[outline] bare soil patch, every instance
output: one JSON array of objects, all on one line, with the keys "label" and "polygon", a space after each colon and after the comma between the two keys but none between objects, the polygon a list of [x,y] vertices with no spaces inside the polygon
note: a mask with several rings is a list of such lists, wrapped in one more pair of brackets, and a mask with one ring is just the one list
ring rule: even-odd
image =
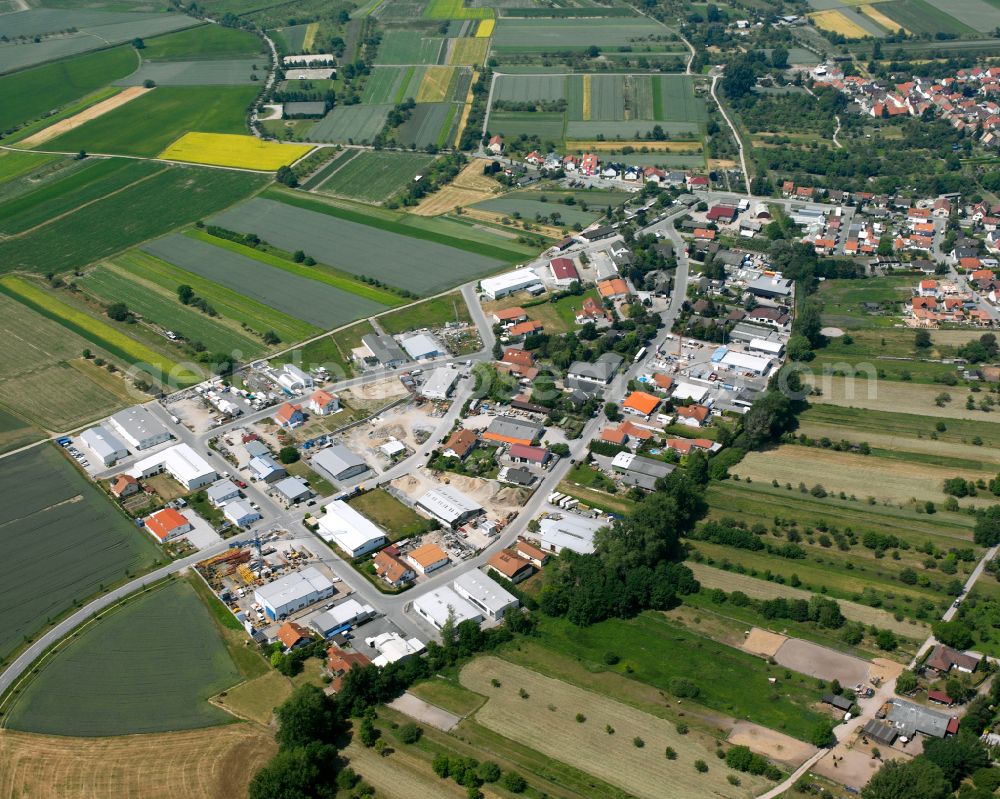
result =
[{"label": "bare soil patch", "polygon": [[490,198],[499,193],[500,187],[495,180],[483,174],[483,167],[487,162],[481,159],[472,159],[455,178],[451,183],[424,199],[411,213],[423,216],[436,216],[453,211],[456,206],[467,206]]},{"label": "bare soil patch", "polygon": [[392,708],[413,718],[443,731],[448,732],[455,728],[460,721],[460,717],[433,705],[417,697],[407,691],[388,705]]},{"label": "bare soil patch", "polygon": [[79,113],[55,123],[20,142],[24,147],[33,147],[44,143],[62,134],[72,130],[117,108],[130,102],[143,94],[154,89],[141,86],[127,88],[115,95],[84,110]]},{"label": "bare soil patch", "polygon": [[843,686],[852,686],[858,683],[867,681],[869,672],[868,662],[856,657],[835,651],[802,639],[790,638],[774,653],[774,658],[779,664],[804,674],[827,680],[837,679]]},{"label": "bare soil patch", "polygon": [[774,656],[778,651],[788,640],[787,636],[774,633],[755,627],[751,631],[740,647],[751,654],[759,655],[766,658]]},{"label": "bare soil patch", "polygon": [[77,738],[37,735],[6,730],[0,731],[0,796],[39,799],[129,799],[230,799],[235,796],[245,796],[252,776],[277,749],[271,731],[254,724],[233,724],[225,726],[185,732],[103,738]]},{"label": "bare soil patch", "polygon": [[727,739],[731,744],[747,746],[753,751],[788,766],[797,766],[813,755],[816,751],[815,747],[779,732],[747,721],[737,721]]}]

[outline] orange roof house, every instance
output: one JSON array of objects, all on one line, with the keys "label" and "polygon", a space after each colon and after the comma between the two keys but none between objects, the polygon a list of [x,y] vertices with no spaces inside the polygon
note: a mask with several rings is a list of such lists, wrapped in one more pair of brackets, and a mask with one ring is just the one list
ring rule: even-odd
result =
[{"label": "orange roof house", "polygon": [[517,541],[515,549],[518,555],[526,559],[538,568],[542,568],[547,563],[551,555],[523,538],[519,537]]},{"label": "orange roof house", "polygon": [[173,508],[165,508],[145,518],[146,529],[160,541],[164,542],[174,537],[188,532],[192,529],[192,525],[183,515]]},{"label": "orange roof house", "polygon": [[371,660],[360,652],[346,651],[335,645],[331,645],[327,651],[327,667],[334,679],[330,684],[335,693],[342,687],[344,676],[354,668],[363,668],[371,664]]},{"label": "orange roof house", "polygon": [[708,439],[666,439],[666,446],[682,455],[686,455],[695,449],[711,450],[713,445],[712,441]]},{"label": "orange roof house", "polygon": [[284,622],[277,632],[277,637],[288,650],[290,650],[310,642],[312,637],[309,631],[294,622]]},{"label": "orange roof house", "polygon": [[535,361],[533,353],[527,350],[509,347],[504,350],[503,356],[501,360],[509,364],[526,367],[533,366]]},{"label": "orange roof house", "polygon": [[410,552],[405,556],[408,562],[421,574],[427,574],[446,565],[449,561],[448,555],[435,543],[426,543]]},{"label": "orange roof house", "polygon": [[285,402],[274,415],[274,419],[281,427],[292,428],[299,426],[304,423],[304,417],[300,406]]},{"label": "orange roof house", "polygon": [[661,373],[657,373],[652,376],[652,380],[658,389],[668,392],[672,389],[674,381],[672,377]]},{"label": "orange roof house", "polygon": [[120,498],[128,496],[135,493],[139,490],[139,484],[136,478],[127,474],[121,474],[112,481],[110,488],[111,493],[115,496]]},{"label": "orange roof house", "polygon": [[527,319],[527,313],[524,308],[517,306],[509,308],[498,310],[493,313],[493,317],[496,323],[503,324],[515,323]]},{"label": "orange roof house", "polygon": [[512,336],[525,336],[543,329],[542,322],[535,320],[526,320],[510,327],[507,332]]},{"label": "orange roof house", "polygon": [[695,239],[710,240],[715,240],[716,231],[708,228],[696,228],[693,233]]},{"label": "orange roof house", "polygon": [[626,281],[620,278],[614,278],[598,283],[598,290],[601,297],[615,297],[628,295],[630,292]]},{"label": "orange roof house", "polygon": [[472,450],[478,443],[478,434],[473,430],[463,428],[454,432],[445,443],[442,451],[450,456],[457,457],[464,460]]},{"label": "orange roof house", "polygon": [[627,434],[620,426],[613,428],[605,428],[601,434],[602,441],[609,443],[620,445],[625,443],[627,440]]},{"label": "orange roof house", "polygon": [[534,567],[530,561],[509,550],[501,550],[489,559],[488,564],[489,568],[514,583],[519,582],[534,574]]},{"label": "orange roof house", "polygon": [[374,558],[373,562],[377,575],[387,583],[395,587],[399,587],[413,580],[416,576],[415,572],[405,563],[400,559],[382,549]]},{"label": "orange roof house", "polygon": [[648,393],[640,391],[632,391],[622,404],[622,409],[627,412],[636,414],[648,418],[656,409],[660,403],[660,398]]},{"label": "orange roof house", "polygon": [[676,408],[676,412],[680,422],[682,423],[696,426],[700,426],[705,422],[709,415],[709,409],[701,405],[696,404],[688,406]]},{"label": "orange roof house", "polygon": [[967,257],[959,259],[959,267],[964,270],[972,271],[977,270],[981,267],[980,259],[975,257]]}]

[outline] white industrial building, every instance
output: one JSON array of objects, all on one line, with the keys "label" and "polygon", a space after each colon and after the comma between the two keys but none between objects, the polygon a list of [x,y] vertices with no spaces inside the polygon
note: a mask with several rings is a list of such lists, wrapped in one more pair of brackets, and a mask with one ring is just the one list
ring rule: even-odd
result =
[{"label": "white industrial building", "polygon": [[413,360],[420,360],[438,357],[446,354],[439,343],[431,336],[425,333],[419,333],[399,341],[402,347]]},{"label": "white industrial building", "polygon": [[370,467],[362,458],[347,447],[341,444],[335,444],[319,451],[312,459],[312,467],[317,467],[336,481],[345,481],[368,471]]},{"label": "white industrial building", "polygon": [[180,443],[135,463],[129,474],[138,479],[145,478],[165,471],[188,490],[194,490],[209,484],[216,480],[218,476],[216,472],[195,450],[185,443]]},{"label": "white industrial building", "polygon": [[79,438],[105,467],[109,467],[128,455],[128,450],[124,443],[120,440],[104,426],[96,426],[84,431]]},{"label": "white industrial building", "polygon": [[784,345],[779,341],[757,338],[750,341],[746,348],[750,352],[759,353],[774,358],[779,358],[784,352]]},{"label": "white industrial building", "polygon": [[313,616],[309,621],[309,626],[319,634],[326,638],[369,620],[376,615],[376,611],[371,605],[363,604],[352,598],[348,599],[324,611]]},{"label": "white industrial building", "polygon": [[605,522],[581,516],[566,514],[560,519],[545,518],[540,520],[540,548],[547,552],[558,554],[564,549],[569,549],[580,554],[590,554],[594,552],[594,536],[598,529],[607,526]]},{"label": "white industrial building", "polygon": [[262,518],[261,513],[255,509],[245,500],[235,500],[227,503],[223,508],[223,516],[237,527],[247,527],[251,525]]},{"label": "white industrial building", "polygon": [[461,596],[451,586],[444,586],[413,599],[412,606],[415,611],[437,629],[441,629],[451,615],[456,626],[466,620],[481,623],[484,619],[482,612],[473,604]]},{"label": "white industrial building", "polygon": [[256,589],[254,593],[256,602],[260,604],[269,618],[276,620],[310,605],[333,596],[335,589],[333,583],[313,565],[297,572],[292,573]]},{"label": "white industrial building", "polygon": [[387,536],[381,529],[364,516],[342,500],[335,500],[324,507],[325,514],[318,519],[318,530],[324,540],[334,543],[353,558],[372,552],[388,542]]},{"label": "white industrial building", "polygon": [[114,431],[121,435],[127,445],[134,450],[140,450],[147,449],[160,443],[170,440],[171,434],[167,427],[145,408],[140,406],[136,406],[121,411],[109,417],[109,422]]},{"label": "white industrial building", "polygon": [[313,388],[314,382],[313,377],[297,366],[289,363],[284,365],[280,374],[278,374],[277,381],[280,386],[290,392],[295,393],[300,393]]},{"label": "white industrial building", "polygon": [[494,580],[478,569],[473,569],[461,574],[452,582],[452,586],[457,594],[470,602],[479,609],[489,618],[496,620],[502,619],[507,608],[516,608],[520,605],[518,599],[503,588]]},{"label": "white industrial building", "polygon": [[211,485],[206,491],[207,497],[211,504],[217,508],[221,508],[231,501],[240,498],[240,489],[232,480],[225,478]]},{"label": "white industrial building", "polygon": [[690,383],[681,382],[676,385],[672,392],[672,399],[679,401],[690,400],[696,403],[700,403],[709,395],[709,390],[707,387],[695,385]]},{"label": "white industrial building", "polygon": [[446,400],[461,374],[459,370],[450,366],[446,366],[437,369],[430,373],[419,392],[426,398],[433,400]]},{"label": "white industrial building", "polygon": [[426,650],[423,642],[416,638],[405,639],[397,632],[386,632],[374,637],[365,639],[365,643],[370,647],[376,649],[380,654],[372,660],[372,664],[380,668],[409,657],[421,654]]},{"label": "white industrial building", "polygon": [[495,277],[483,279],[480,283],[482,291],[489,299],[494,300],[501,298],[518,291],[526,290],[531,291],[535,290],[539,291],[544,290],[544,286],[536,273],[531,268],[521,268]]},{"label": "white industrial building", "polygon": [[273,484],[273,492],[288,506],[309,498],[313,495],[313,493],[306,482],[301,478],[296,476],[291,476],[280,480]]},{"label": "white industrial building", "polygon": [[417,500],[416,506],[453,529],[484,512],[482,507],[469,497],[450,486],[441,486],[428,491]]},{"label": "white industrial building", "polygon": [[770,358],[762,357],[728,350],[721,360],[722,364],[732,369],[743,371],[748,371],[762,376],[767,374],[771,367],[772,362]]}]

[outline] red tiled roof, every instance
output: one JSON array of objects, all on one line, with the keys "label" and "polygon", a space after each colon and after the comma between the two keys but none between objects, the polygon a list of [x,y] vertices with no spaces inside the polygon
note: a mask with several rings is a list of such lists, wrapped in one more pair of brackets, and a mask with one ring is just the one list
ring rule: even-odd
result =
[{"label": "red tiled roof", "polygon": [[558,280],[564,280],[566,279],[575,280],[579,279],[579,274],[573,260],[568,258],[555,258],[550,262],[550,266],[553,272],[554,277]]}]

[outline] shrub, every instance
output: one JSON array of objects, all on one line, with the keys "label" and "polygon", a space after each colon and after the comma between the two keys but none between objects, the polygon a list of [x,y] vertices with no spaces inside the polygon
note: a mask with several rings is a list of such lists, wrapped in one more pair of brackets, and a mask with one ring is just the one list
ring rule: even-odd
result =
[{"label": "shrub", "polygon": [[706,773],[708,770],[708,766],[704,760],[699,759],[694,762],[694,768],[700,773]]},{"label": "shrub", "polygon": [[412,722],[407,722],[400,726],[396,732],[396,736],[403,744],[412,744],[417,742],[420,738],[422,734],[422,730],[419,726]]},{"label": "shrub", "polygon": [[665,755],[666,759],[671,761],[676,760],[677,756],[676,752],[673,748],[668,746],[665,750]]},{"label": "shrub", "polygon": [[637,748],[642,748],[646,745],[644,741],[641,737],[637,736],[633,738],[633,745]]},{"label": "shrub", "polygon": [[518,794],[523,793],[527,787],[527,781],[520,775],[513,772],[507,772],[499,779],[499,785],[503,788],[513,793]]}]

